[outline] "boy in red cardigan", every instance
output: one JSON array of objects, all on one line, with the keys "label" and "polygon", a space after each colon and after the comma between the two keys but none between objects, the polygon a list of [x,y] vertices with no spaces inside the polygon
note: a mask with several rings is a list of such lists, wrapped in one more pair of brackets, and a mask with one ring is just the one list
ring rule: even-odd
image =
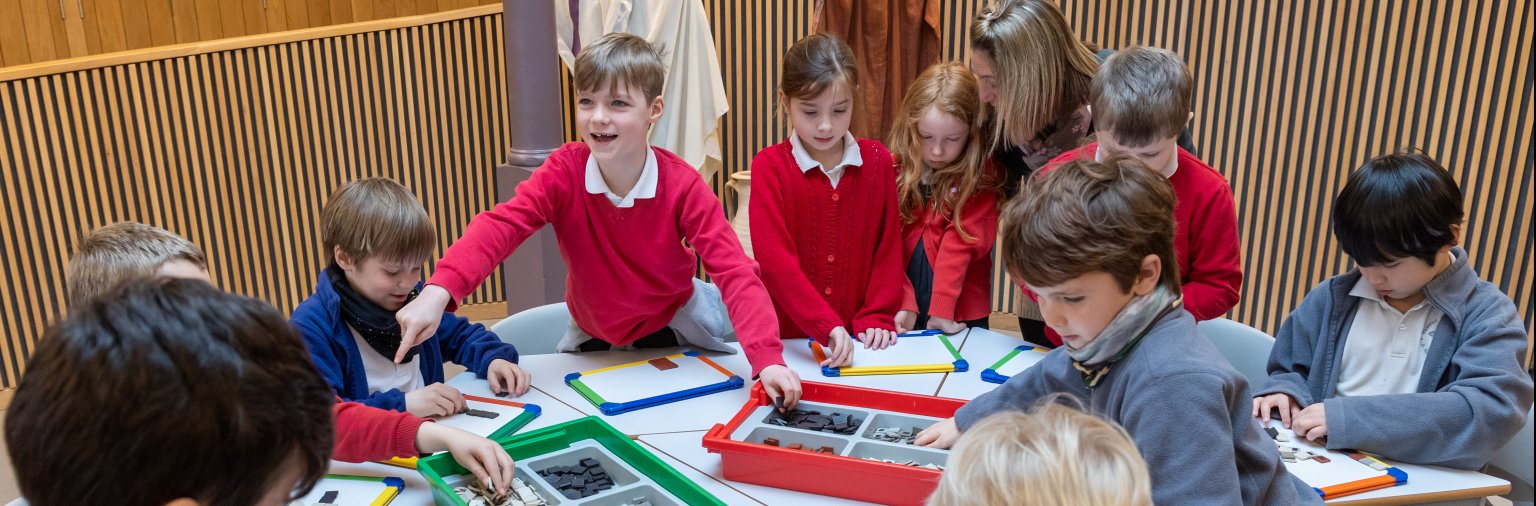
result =
[{"label": "boy in red cardigan", "polygon": [[785,55],[779,91],[780,106],[790,118],[794,131],[787,141],[761,150],[752,162],[751,230],[756,258],[764,265],[764,280],[778,312],[781,335],[787,338],[810,337],[830,348],[823,366],[843,366],[852,362],[853,335],[873,350],[895,344],[894,316],[900,307],[903,288],[901,244],[892,156],[877,140],[857,139],[848,131],[859,80],[850,48],[833,35],[817,34],[795,43]]},{"label": "boy in red cardigan", "polygon": [[[1056,157],[1050,166],[1081,158],[1104,160],[1116,156],[1132,156],[1169,178],[1177,196],[1175,243],[1177,262],[1182,280],[1185,307],[1199,322],[1220,317],[1236,306],[1243,279],[1233,194],[1224,176],[1177,145],[1177,138],[1191,117],[1192,77],[1182,60],[1169,50],[1137,46],[1120,51],[1106,60],[1093,80],[1090,97],[1098,141]],[[1047,335],[1058,346],[1060,338],[1048,329]]]},{"label": "boy in red cardigan", "polygon": [[[648,131],[664,111],[660,94],[666,72],[655,49],[641,37],[614,32],[585,47],[574,64],[578,127],[585,142],[562,145],[516,191],[516,196],[472,220],[462,237],[447,250],[420,296],[396,313],[402,328],[401,353],[432,335],[443,313],[476,288],[522,241],[547,224],[553,227],[568,271],[565,293],[573,324],[558,349],[587,351],[624,347],[667,347],[687,344],[718,351],[733,351],[721,344],[727,326],[718,309],[722,300],[754,374],[771,394],[792,406],[801,394],[799,377],[784,365],[768,294],[759,278],[757,264],[747,257],[723,215],[720,203],[695,170],[673,153],[648,145]],[[695,252],[720,289],[694,278]]]}]

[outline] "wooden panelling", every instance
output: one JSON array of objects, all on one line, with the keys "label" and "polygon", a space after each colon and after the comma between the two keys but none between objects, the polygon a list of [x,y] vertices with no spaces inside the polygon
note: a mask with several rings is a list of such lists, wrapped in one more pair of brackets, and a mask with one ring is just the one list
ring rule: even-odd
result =
[{"label": "wooden panelling", "polygon": [[[1196,78],[1194,135],[1201,157],[1229,178],[1237,200],[1246,280],[1238,307],[1228,316],[1272,333],[1312,286],[1351,267],[1327,228],[1332,199],[1353,169],[1371,156],[1410,146],[1425,150],[1452,170],[1467,196],[1466,244],[1479,274],[1513,297],[1530,328],[1536,319],[1532,303],[1532,145],[1531,4],[1485,1],[1427,2],[1208,2],[1192,0],[1061,0],[1062,11],[1082,39],[1111,49],[1139,43],[1172,49],[1186,58]],[[775,115],[774,94],[779,58],[790,43],[812,31],[813,1],[778,2],[771,8],[707,0],[732,110],[723,118],[725,167],[712,182],[730,211],[736,196],[722,184],[732,172],[744,170],[758,149],[783,140],[789,131]],[[959,0],[943,6],[943,60],[963,60],[968,52],[968,24],[986,0]],[[994,273],[994,311],[1009,311],[1015,294],[1000,264]]]},{"label": "wooden panelling", "polygon": [[[388,22],[389,30],[325,29],[320,37],[265,36],[277,42],[236,47],[166,48],[167,59],[141,53],[135,60],[92,67],[79,62],[55,64],[68,71],[50,73],[40,69],[0,71],[0,196],[6,204],[0,214],[0,261],[8,290],[0,290],[0,328],[6,337],[0,348],[0,386],[14,386],[42,329],[63,312],[65,262],[86,230],[115,221],[133,220],[165,227],[199,244],[208,255],[215,283],[231,291],[264,299],[287,311],[307,297],[324,262],[317,225],[319,212],[330,192],[346,181],[367,176],[391,177],[411,188],[437,222],[440,248],[460,236],[471,215],[494,205],[493,170],[508,143],[500,8],[474,8],[463,11]],[[468,299],[471,304],[502,301],[502,283],[499,273]]]},{"label": "wooden panelling", "polygon": [[0,67],[12,66],[181,43],[188,43],[440,12],[481,5],[500,4],[495,0],[68,0],[0,0]]},{"label": "wooden panelling", "polygon": [[[490,168],[504,157],[507,122],[499,5],[467,17],[288,32],[260,44],[241,39],[205,42],[153,58],[136,50],[84,61],[0,70],[0,187],[7,205],[0,217],[1,262],[11,289],[0,292],[5,339],[0,383],[12,385],[38,329],[62,307],[62,263],[83,229],[119,219],[139,219],[184,233],[208,249],[220,286],[289,307],[306,294],[317,267],[315,212],[332,187],[354,177],[377,174],[397,178],[413,189],[439,221],[440,244],[454,240],[470,216],[493,205]],[[1327,229],[1331,200],[1351,171],[1370,156],[1405,146],[1420,147],[1450,167],[1468,196],[1466,243],[1478,272],[1514,298],[1530,329],[1532,322],[1532,172],[1532,6],[1517,2],[1210,2],[1194,0],[1063,0],[1063,11],[1083,39],[1109,48],[1141,43],[1169,48],[1186,57],[1196,77],[1194,135],[1201,157],[1230,178],[1237,201],[1246,281],[1233,318],[1271,333],[1313,285],[1350,267]],[[732,110],[722,119],[724,168],[711,181],[729,212],[737,197],[723,184],[761,148],[782,141],[789,130],[777,117],[774,93],[780,54],[813,27],[813,0],[764,3],[706,0]],[[943,59],[965,59],[968,23],[986,0],[958,0],[944,4]],[[247,32],[259,18],[268,32],[302,27],[317,13],[301,0],[267,0],[265,12],[243,11]],[[119,0],[128,48],[146,43],[130,26],[170,26],[171,2]],[[0,33],[0,57],[69,55],[68,41],[29,31]],[[376,19],[420,12],[416,3],[351,0],[325,11],[331,21]],[[0,28],[9,27],[3,13],[46,22],[58,3],[0,0]],[[997,269],[993,309],[1010,309],[1007,275]],[[501,301],[499,278],[476,294],[478,303]],[[568,108],[561,124],[567,139],[575,138],[574,113]],[[167,44],[174,31],[161,28],[149,43]],[[554,73],[569,100],[569,77],[562,68]]]}]

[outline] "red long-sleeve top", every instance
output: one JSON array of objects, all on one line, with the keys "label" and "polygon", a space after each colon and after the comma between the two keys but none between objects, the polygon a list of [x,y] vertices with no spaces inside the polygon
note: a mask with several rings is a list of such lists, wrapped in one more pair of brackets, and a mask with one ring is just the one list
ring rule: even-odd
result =
[{"label": "red long-sleeve top", "polygon": [[721,204],[694,168],[672,152],[653,147],[659,168],[655,197],[635,200],[633,207],[618,208],[603,195],[588,193],[585,188],[585,166],[591,151],[584,143],[572,142],[560,147],[525,181],[517,186],[513,198],[473,218],[462,237],[446,251],[429,283],[445,287],[456,302],[466,296],[528,237],[548,223],[553,227],[567,271],[566,301],[574,322],[592,337],[621,346],[664,328],[693,294],[695,252],[713,281],[720,286],[728,314],[755,376],[766,366],[783,364],[777,324],[772,316],[769,296],[759,277],[757,263],[746,256],[737,237],[726,222]]},{"label": "red long-sleeve top", "polygon": [[811,337],[824,344],[834,328],[842,326],[853,335],[871,328],[894,329],[894,315],[901,303],[904,274],[902,270],[900,225],[896,205],[895,176],[891,154],[878,141],[859,139],[858,143],[863,166],[847,166],[835,189],[822,170],[802,171],[796,162],[788,141],[761,150],[752,161],[750,224],[755,258],[763,265],[763,279],[777,312],[782,337]]},{"label": "red long-sleeve top", "polygon": [[[1219,172],[1183,149],[1178,148],[1177,168],[1169,180],[1175,191],[1177,202],[1174,210],[1176,225],[1174,242],[1182,285],[1184,307],[1199,321],[1221,317],[1237,304],[1243,279],[1234,198],[1228,182]],[[1091,160],[1095,158],[1098,146],[1096,142],[1065,153],[1054,159],[1040,172],[1041,176],[1063,163],[1081,158]],[[1061,338],[1048,328],[1048,336],[1059,345]],[[1031,298],[1036,297],[1025,289]]]},{"label": "red long-sleeve top", "polygon": [[[974,320],[991,315],[991,282],[993,263],[991,251],[996,242],[999,214],[998,202],[999,192],[995,189],[979,188],[962,204],[959,225],[972,240],[967,241],[961,235],[950,213],[935,213],[939,192],[950,189],[935,189],[933,198],[915,210],[916,220],[902,225],[904,265],[908,264],[920,239],[933,273],[933,280],[928,311],[929,315],[956,321]],[[903,310],[917,312],[915,292],[908,278],[904,284]]]},{"label": "red long-sleeve top", "polygon": [[394,457],[413,457],[419,455],[415,442],[420,425],[429,421],[405,412],[378,409],[356,402],[343,402],[339,400],[332,408],[335,427],[335,434],[332,458],[343,462],[360,462],[384,460]]}]

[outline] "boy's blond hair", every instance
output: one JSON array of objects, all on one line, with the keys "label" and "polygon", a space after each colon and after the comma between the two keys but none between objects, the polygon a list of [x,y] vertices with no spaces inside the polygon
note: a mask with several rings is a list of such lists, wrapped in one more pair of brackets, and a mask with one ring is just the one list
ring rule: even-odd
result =
[{"label": "boy's blond hair", "polygon": [[99,227],[86,235],[74,255],[70,258],[66,276],[70,306],[78,305],[112,289],[127,279],[155,276],[165,263],[177,260],[187,261],[206,271],[208,266],[206,256],[199,247],[179,235],[158,227],[134,222],[120,222]]},{"label": "boy's blond hair", "polygon": [[406,187],[388,178],[364,178],[346,184],[333,193],[321,212],[322,237],[326,256],[332,266],[336,265],[335,251],[338,246],[349,258],[351,262],[360,264],[367,259],[377,257],[388,261],[423,262],[432,256],[437,244],[435,226],[422,205]]},{"label": "boy's blond hair", "polygon": [[575,88],[580,91],[592,91],[607,84],[611,93],[617,93],[621,85],[639,87],[645,95],[646,104],[636,104],[645,108],[661,94],[665,81],[666,69],[659,50],[643,38],[631,34],[616,32],[605,35],[581,50],[574,62],[573,75]]},{"label": "boy's blond hair", "polygon": [[1090,98],[1095,126],[1098,131],[1112,133],[1116,141],[1127,147],[1141,147],[1160,140],[1178,137],[1188,121],[1191,108],[1193,81],[1190,71],[1178,55],[1169,50],[1140,46],[1120,50],[1102,64],[1092,81]]},{"label": "boy's blond hair", "polygon": [[1031,413],[1007,411],[989,416],[964,433],[951,454],[937,489],[927,502],[931,506],[1024,504],[1042,506],[1061,505],[1084,506],[1139,506],[1152,504],[1149,475],[1146,464],[1126,432],[1117,425],[1058,403],[1056,398],[1047,398]]}]

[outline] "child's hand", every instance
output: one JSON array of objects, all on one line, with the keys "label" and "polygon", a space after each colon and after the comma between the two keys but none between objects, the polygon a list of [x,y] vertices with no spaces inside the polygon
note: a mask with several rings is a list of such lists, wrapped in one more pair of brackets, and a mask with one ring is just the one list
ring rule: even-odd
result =
[{"label": "child's hand", "polygon": [[898,334],[913,331],[916,323],[917,314],[911,311],[901,310],[896,313],[894,320],[895,329]]},{"label": "child's hand", "polygon": [[966,329],[967,325],[963,323],[935,316],[930,316],[927,326],[928,329],[934,329],[939,330],[945,334],[955,334]]},{"label": "child's hand", "polygon": [[405,398],[406,410],[413,415],[420,417],[444,416],[459,413],[466,409],[465,401],[461,392],[454,388],[442,383],[437,383],[406,393]]},{"label": "child's hand", "polygon": [[513,460],[500,445],[490,440],[453,427],[430,422],[420,424],[416,438],[416,449],[423,453],[433,453],[448,450],[455,460],[478,480],[492,488],[498,493],[505,493],[512,484],[515,470]]},{"label": "child's hand", "polygon": [[875,328],[870,328],[858,333],[858,340],[865,345],[865,349],[880,350],[896,344],[896,340],[897,333],[890,330]]},{"label": "child's hand", "polygon": [[917,434],[913,444],[919,446],[926,446],[941,449],[947,449],[952,447],[961,435],[954,418],[951,417],[928,427]]},{"label": "child's hand", "polygon": [[843,367],[851,364],[854,348],[852,342],[852,338],[844,327],[839,326],[833,329],[828,339],[828,358],[819,364],[823,367]]},{"label": "child's hand", "polygon": [[402,363],[409,349],[431,338],[436,332],[441,320],[443,311],[452,298],[445,288],[435,285],[426,285],[416,298],[396,312],[396,318],[401,328],[402,339],[395,358],[396,363]]},{"label": "child's hand", "polygon": [[531,386],[531,375],[518,366],[504,359],[495,359],[489,366],[486,377],[493,393],[499,396],[503,396],[510,392],[517,396],[524,395]]},{"label": "child's hand", "polygon": [[1299,411],[1294,417],[1292,430],[1298,435],[1312,441],[1316,441],[1328,435],[1324,402],[1317,402]]},{"label": "child's hand", "polygon": [[783,397],[784,409],[791,409],[795,406],[802,395],[802,387],[800,378],[794,371],[783,365],[772,365],[765,368],[760,372],[758,377],[766,392],[772,398]]},{"label": "child's hand", "polygon": [[1262,426],[1268,427],[1272,410],[1279,410],[1282,426],[1286,428],[1292,428],[1292,420],[1301,409],[1297,406],[1295,400],[1285,393],[1276,393],[1253,398],[1253,407],[1252,416],[1261,420]]}]

